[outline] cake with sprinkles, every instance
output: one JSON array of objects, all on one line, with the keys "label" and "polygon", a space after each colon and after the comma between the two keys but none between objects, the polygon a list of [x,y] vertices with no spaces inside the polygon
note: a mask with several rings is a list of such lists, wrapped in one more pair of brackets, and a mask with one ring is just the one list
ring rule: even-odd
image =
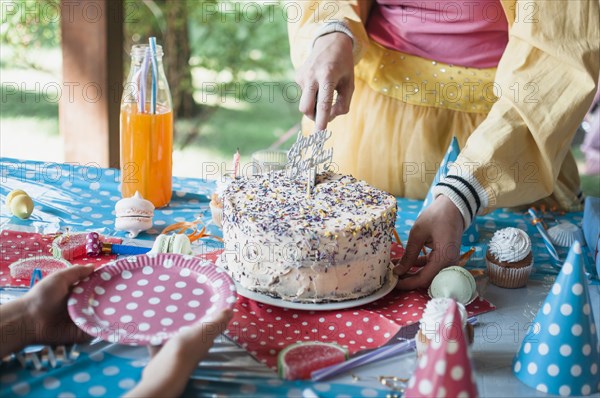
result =
[{"label": "cake with sprinkles", "polygon": [[328,172],[317,175],[316,184],[307,198],[305,181],[287,178],[284,170],[234,180],[223,194],[224,213],[223,226],[225,249],[221,257],[221,264],[238,283],[246,289],[290,301],[313,303],[343,301],[367,296],[378,290],[387,280],[390,267],[390,250],[397,209],[396,201],[393,196],[352,177]]}]

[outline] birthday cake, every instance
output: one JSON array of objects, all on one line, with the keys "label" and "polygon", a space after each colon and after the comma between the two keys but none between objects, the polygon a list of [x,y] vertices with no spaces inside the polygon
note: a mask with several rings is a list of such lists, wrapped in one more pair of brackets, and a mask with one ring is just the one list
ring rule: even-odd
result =
[{"label": "birthday cake", "polygon": [[369,295],[382,287],[388,278],[390,266],[390,249],[397,209],[396,201],[393,196],[352,177],[328,172],[318,174],[312,191],[308,197],[306,183],[300,179],[290,179],[283,170],[232,181],[223,194],[224,215],[223,220],[223,232],[225,248],[220,260],[221,264],[240,285],[249,290],[291,301],[316,303],[349,300]]}]

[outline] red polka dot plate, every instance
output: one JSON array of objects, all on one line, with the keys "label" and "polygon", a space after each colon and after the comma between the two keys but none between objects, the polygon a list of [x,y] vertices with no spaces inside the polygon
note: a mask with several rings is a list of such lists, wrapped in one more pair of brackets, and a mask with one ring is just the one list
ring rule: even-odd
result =
[{"label": "red polka dot plate", "polygon": [[175,254],[148,254],[119,259],[97,270],[90,276],[74,287],[68,301],[68,311],[76,325],[90,335],[109,342],[131,345],[160,345],[183,328],[206,318],[215,312],[225,308],[232,308],[236,300],[235,285],[229,276],[212,262],[194,257]]}]

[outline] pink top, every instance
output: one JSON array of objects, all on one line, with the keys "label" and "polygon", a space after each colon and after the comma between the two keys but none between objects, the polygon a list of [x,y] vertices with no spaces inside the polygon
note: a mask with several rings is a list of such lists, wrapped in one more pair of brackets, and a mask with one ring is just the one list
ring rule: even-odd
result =
[{"label": "pink top", "polygon": [[376,0],[367,23],[367,30],[371,38],[385,47],[436,61],[468,67],[485,68],[497,66],[508,41],[508,23],[499,0],[427,0]]}]

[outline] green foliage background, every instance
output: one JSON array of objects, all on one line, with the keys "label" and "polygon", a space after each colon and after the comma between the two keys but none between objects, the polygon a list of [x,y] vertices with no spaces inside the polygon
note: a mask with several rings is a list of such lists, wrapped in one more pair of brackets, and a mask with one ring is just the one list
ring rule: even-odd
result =
[{"label": "green foliage background", "polygon": [[126,0],[125,5],[125,20],[126,48],[133,43],[145,42],[149,36],[155,35],[160,43],[171,25],[186,23],[191,51],[190,67],[200,67],[215,71],[230,71],[233,80],[239,82],[242,78],[240,73],[251,70],[263,72],[274,78],[283,78],[292,68],[289,58],[286,19],[282,7],[283,1],[273,1],[263,4],[259,2],[203,0],[178,0],[185,2],[189,14],[186,21],[166,20],[164,9],[169,5],[159,1],[137,0]]},{"label": "green foliage background", "polygon": [[[289,57],[286,20],[282,6],[283,1],[181,0],[123,0],[125,41],[122,49],[127,55],[132,44],[147,42],[148,36],[156,36],[159,43],[164,43],[166,35],[171,34],[178,28],[186,30],[190,53],[188,64],[181,67],[184,74],[199,76],[198,71],[213,72],[221,89],[230,93],[245,93],[244,85],[267,81],[285,84],[292,80],[292,67]],[[175,130],[176,144],[181,147],[196,145],[227,156],[238,146],[246,155],[269,146],[300,120],[296,103],[283,100],[279,92],[274,101],[265,96],[258,102],[247,101],[243,98],[234,98],[234,108],[218,103],[213,105],[195,103],[200,110],[195,116],[177,120]],[[10,47],[9,57],[3,54],[2,67],[32,69],[49,72],[60,70],[56,65],[50,69],[46,58],[39,57],[35,49],[55,49],[60,47],[60,0],[10,0],[11,6],[2,5],[0,19],[0,46]],[[201,87],[196,77],[194,87],[188,78],[169,82],[173,92],[175,87],[197,98],[201,95]],[[23,116],[11,113],[11,117],[27,117],[31,110],[21,102],[6,104],[13,111],[23,110]],[[169,7],[182,7],[187,11],[183,17],[173,17]],[[125,56],[124,69],[126,77],[129,67],[129,57]],[[57,112],[57,104],[53,103],[46,107]],[[170,68],[169,59],[165,56],[165,68]],[[165,53],[178,50],[165,47]],[[19,12],[12,12],[13,4]],[[48,117],[47,113],[35,117]]]},{"label": "green foliage background", "polygon": [[21,66],[43,69],[45,67],[35,60],[35,50],[42,48],[52,48],[60,46],[60,0],[23,0],[5,1],[0,2],[0,45],[9,45],[13,50],[13,55],[11,60],[2,59],[2,63],[11,62]]}]

